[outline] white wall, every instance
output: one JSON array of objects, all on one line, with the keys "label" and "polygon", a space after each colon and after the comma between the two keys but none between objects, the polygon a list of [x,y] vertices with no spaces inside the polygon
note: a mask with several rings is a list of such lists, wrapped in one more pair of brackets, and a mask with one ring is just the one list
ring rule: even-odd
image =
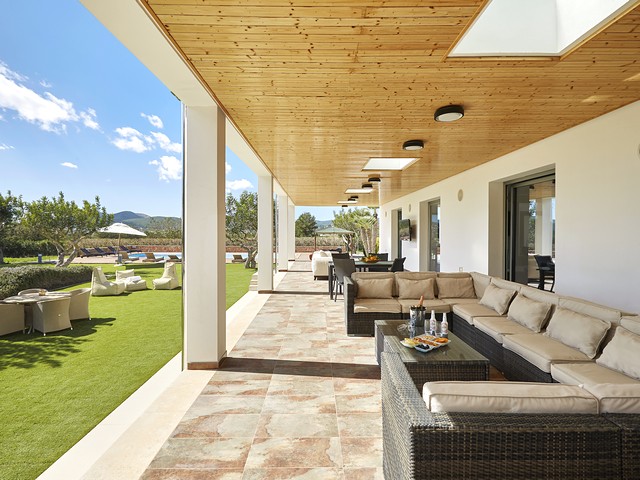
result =
[{"label": "white wall", "polygon": [[[540,172],[556,167],[556,293],[575,296],[640,314],[640,131],[640,101],[610,113],[382,206],[381,211],[381,251],[388,251],[393,231],[390,222],[392,210],[402,208],[404,217],[417,226],[420,216],[418,206],[420,201],[441,197],[441,271],[456,271],[461,267],[466,271],[478,271],[495,275],[503,272],[502,226],[494,218],[500,217],[503,206],[500,194],[496,195],[495,182],[509,181],[532,172]],[[418,271],[420,263],[417,237],[409,245],[405,242],[403,250],[407,257],[405,268]],[[462,202],[457,197],[460,188],[463,192]],[[408,213],[408,204],[415,208]],[[419,235],[420,227],[414,230]]]}]

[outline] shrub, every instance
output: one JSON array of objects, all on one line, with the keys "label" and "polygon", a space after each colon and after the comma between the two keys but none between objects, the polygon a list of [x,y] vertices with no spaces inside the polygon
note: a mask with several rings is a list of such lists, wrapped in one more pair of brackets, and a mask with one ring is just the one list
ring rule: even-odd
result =
[{"label": "shrub", "polygon": [[7,239],[3,247],[4,256],[17,258],[24,257],[34,257],[40,254],[48,256],[57,254],[55,246],[49,242],[45,241],[24,240],[15,238]]},{"label": "shrub", "polygon": [[49,290],[53,290],[90,281],[92,273],[92,267],[85,265],[70,266],[65,268],[57,268],[49,266],[35,266],[6,267],[0,269],[0,299],[17,294],[19,291],[30,288],[43,288]]}]

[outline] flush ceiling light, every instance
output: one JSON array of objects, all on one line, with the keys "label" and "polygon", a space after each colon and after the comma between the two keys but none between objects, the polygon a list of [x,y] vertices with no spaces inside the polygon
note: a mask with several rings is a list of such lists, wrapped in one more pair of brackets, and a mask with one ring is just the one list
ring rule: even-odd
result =
[{"label": "flush ceiling light", "polygon": [[402,147],[404,150],[411,151],[420,150],[424,148],[424,142],[421,140],[409,140],[405,142],[404,142]]},{"label": "flush ceiling light", "polygon": [[349,197],[349,200],[352,201],[357,201],[359,197],[357,195],[353,195]]},{"label": "flush ceiling light", "polygon": [[343,205],[347,204],[353,204],[357,203],[357,200],[348,199],[350,200],[346,200],[338,201],[337,204],[345,206]]},{"label": "flush ceiling light", "polygon": [[381,182],[381,178],[379,177],[369,177],[368,180],[368,182],[372,183],[375,182]]},{"label": "flush ceiling light", "polygon": [[369,183],[365,183],[364,185],[363,183],[361,188],[350,188],[345,190],[346,195],[347,194],[368,194],[372,192],[373,190],[373,186]]},{"label": "flush ceiling light", "polygon": [[363,170],[373,170],[377,171],[394,170],[398,171],[403,170],[418,160],[418,157],[402,158],[404,157],[387,157],[383,158],[370,158],[366,165],[363,168]]},{"label": "flush ceiling light", "polygon": [[434,115],[435,121],[442,122],[452,122],[458,120],[464,116],[464,110],[462,106],[458,105],[448,105],[437,109]]}]

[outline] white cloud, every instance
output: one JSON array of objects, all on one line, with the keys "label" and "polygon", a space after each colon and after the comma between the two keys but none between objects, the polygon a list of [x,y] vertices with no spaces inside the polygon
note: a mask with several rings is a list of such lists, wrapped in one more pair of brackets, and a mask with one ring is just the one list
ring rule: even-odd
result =
[{"label": "white cloud", "polygon": [[6,64],[0,62],[0,108],[14,111],[18,114],[18,118],[37,125],[43,130],[58,133],[66,132],[67,123],[73,122],[84,121],[83,113],[94,121],[84,124],[94,129],[93,122],[96,126],[94,111],[93,118],[90,113],[84,112],[78,114],[73,107],[73,103],[65,99],[59,98],[49,92],[40,95],[23,84],[29,78],[9,69]]},{"label": "white cloud", "polygon": [[238,180],[226,181],[226,188],[229,190],[245,190],[253,187],[252,183],[249,180],[245,179],[242,179]]},{"label": "white cloud", "polygon": [[228,174],[232,169],[231,165],[227,162],[225,162],[225,173],[227,173]]},{"label": "white cloud", "polygon": [[159,175],[159,179],[169,182],[171,180],[180,180],[182,177],[182,162],[177,158],[173,156],[163,156],[158,160],[154,160],[148,163],[157,167],[157,171]]},{"label": "white cloud", "polygon": [[60,164],[62,166],[73,169],[77,169],[78,167],[77,165],[70,162],[64,162]]},{"label": "white cloud", "polygon": [[14,147],[10,145],[4,144],[6,143],[1,143],[0,146],[0,151],[5,150],[9,150],[14,149]]},{"label": "white cloud", "polygon": [[42,87],[47,88],[52,88],[53,86],[53,85],[45,80],[41,80],[39,83]]},{"label": "white cloud", "polygon": [[163,122],[161,118],[159,116],[155,115],[148,115],[144,113],[140,113],[143,118],[146,118],[153,127],[161,129],[163,128]]},{"label": "white cloud", "polygon": [[182,153],[182,145],[179,143],[172,143],[168,136],[162,133],[158,132],[151,132],[151,135],[155,141],[160,147],[162,149],[168,152],[178,153]]},{"label": "white cloud", "polygon": [[150,150],[151,148],[149,137],[145,137],[141,132],[131,127],[120,127],[115,130],[115,133],[119,136],[110,142],[119,149],[132,151],[138,153],[142,153]]},{"label": "white cloud", "polygon": [[80,112],[80,117],[82,120],[84,125],[88,128],[95,130],[100,130],[100,126],[96,120],[96,111],[90,107],[86,112]]}]

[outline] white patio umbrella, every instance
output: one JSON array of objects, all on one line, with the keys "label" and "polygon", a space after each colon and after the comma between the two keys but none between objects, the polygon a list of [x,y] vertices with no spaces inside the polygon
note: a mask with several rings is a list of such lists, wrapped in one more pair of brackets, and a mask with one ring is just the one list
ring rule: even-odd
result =
[{"label": "white patio umbrella", "polygon": [[119,263],[121,262],[120,247],[121,234],[137,236],[145,236],[147,235],[143,232],[133,228],[126,224],[122,223],[114,223],[111,225],[98,230],[99,232],[104,233],[109,233],[118,234],[118,246],[117,259]]}]

